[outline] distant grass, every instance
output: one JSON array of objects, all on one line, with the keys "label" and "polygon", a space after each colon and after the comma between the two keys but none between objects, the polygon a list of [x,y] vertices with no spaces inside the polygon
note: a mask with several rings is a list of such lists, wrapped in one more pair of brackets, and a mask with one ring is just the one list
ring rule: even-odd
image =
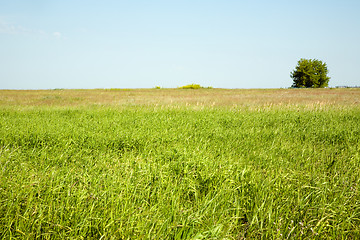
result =
[{"label": "distant grass", "polygon": [[115,89],[73,90],[24,90],[20,91],[12,90],[0,90],[0,107],[18,107],[22,108],[35,107],[46,107],[50,106],[63,107],[85,107],[96,105],[116,107],[126,107],[130,105],[141,106],[173,107],[174,108],[186,106],[186,107],[199,108],[203,107],[258,108],[276,106],[282,107],[291,106],[289,107],[297,106],[311,108],[314,106],[319,107],[351,107],[360,108],[360,89],[208,89],[204,88],[196,89],[162,89]]},{"label": "distant grass", "polygon": [[[0,110],[0,236],[5,239],[14,238],[33,238],[56,239],[64,238],[111,239],[309,239],[356,239],[360,237],[360,144],[360,110],[356,104],[336,105],[315,102],[311,104],[257,105],[250,100],[239,107],[228,105],[224,107],[208,104],[198,107],[195,102],[201,102],[206,90],[187,107],[178,100],[177,104],[147,106],[134,100],[135,105],[125,101],[123,105],[97,105],[90,101],[86,94],[64,90],[60,98],[51,98],[52,104],[32,105],[5,105]],[[85,106],[54,105],[54,101],[68,101],[76,96],[88,100]],[[145,96],[160,92],[173,97],[174,90],[164,91],[160,89],[146,92]],[[35,101],[43,101],[44,93],[40,92]],[[255,93],[243,92],[250,98]]]}]

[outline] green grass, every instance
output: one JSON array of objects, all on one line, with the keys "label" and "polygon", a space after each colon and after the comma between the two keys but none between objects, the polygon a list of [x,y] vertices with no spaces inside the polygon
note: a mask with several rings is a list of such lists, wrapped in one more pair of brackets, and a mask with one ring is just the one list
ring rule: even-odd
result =
[{"label": "green grass", "polygon": [[355,239],[360,237],[360,194],[359,190],[360,144],[360,109],[333,107],[321,108],[281,107],[261,107],[257,109],[229,108],[142,107],[138,106],[118,107],[100,107],[49,107],[17,108],[5,107],[0,110],[0,233],[2,238],[49,239],[250,239]]}]

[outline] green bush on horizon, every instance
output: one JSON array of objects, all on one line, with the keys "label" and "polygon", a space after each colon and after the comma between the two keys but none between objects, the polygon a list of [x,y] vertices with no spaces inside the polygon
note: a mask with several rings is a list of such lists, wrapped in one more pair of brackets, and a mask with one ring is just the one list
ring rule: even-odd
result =
[{"label": "green bush on horizon", "polygon": [[290,75],[293,80],[292,88],[321,88],[328,87],[328,83],[331,77],[327,76],[328,72],[327,64],[319,60],[315,59],[303,59],[303,58],[298,61],[296,68],[292,71]]},{"label": "green bush on horizon", "polygon": [[190,84],[188,85],[184,85],[186,86],[179,87],[179,89],[198,89],[203,88],[201,85],[197,84]]}]

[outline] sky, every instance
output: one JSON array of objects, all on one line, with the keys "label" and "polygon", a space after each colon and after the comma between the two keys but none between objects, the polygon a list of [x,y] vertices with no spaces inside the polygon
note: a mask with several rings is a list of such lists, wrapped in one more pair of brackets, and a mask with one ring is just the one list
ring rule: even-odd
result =
[{"label": "sky", "polygon": [[193,83],[216,88],[286,88],[292,85],[290,74],[301,58],[317,59],[327,63],[330,79],[329,86],[360,86],[360,0],[304,0],[300,1],[288,0],[180,0],[115,1],[45,0],[0,0],[0,89],[48,89],[63,88],[67,89],[118,88],[152,88],[156,87],[173,88]]}]

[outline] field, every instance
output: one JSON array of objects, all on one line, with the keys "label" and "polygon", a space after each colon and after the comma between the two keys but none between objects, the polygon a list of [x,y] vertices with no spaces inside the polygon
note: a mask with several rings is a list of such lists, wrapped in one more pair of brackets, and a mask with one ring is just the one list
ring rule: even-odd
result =
[{"label": "field", "polygon": [[0,238],[5,239],[236,239],[359,239],[360,233],[360,89],[196,89],[122,89],[66,90],[59,89],[31,91],[0,90]]}]

